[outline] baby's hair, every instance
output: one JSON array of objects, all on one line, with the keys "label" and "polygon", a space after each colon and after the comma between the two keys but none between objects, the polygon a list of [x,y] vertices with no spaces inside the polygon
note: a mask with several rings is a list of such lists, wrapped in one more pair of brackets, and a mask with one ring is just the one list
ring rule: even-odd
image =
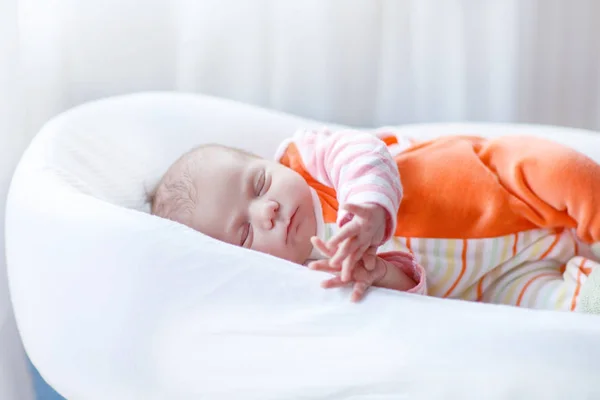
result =
[{"label": "baby's hair", "polygon": [[154,190],[147,195],[151,208],[151,214],[178,222],[183,223],[192,216],[197,203],[199,192],[194,182],[194,178],[206,164],[207,158],[217,152],[228,152],[247,157],[258,157],[253,154],[243,150],[218,144],[203,144],[192,149],[185,153],[174,162],[163,176]]}]

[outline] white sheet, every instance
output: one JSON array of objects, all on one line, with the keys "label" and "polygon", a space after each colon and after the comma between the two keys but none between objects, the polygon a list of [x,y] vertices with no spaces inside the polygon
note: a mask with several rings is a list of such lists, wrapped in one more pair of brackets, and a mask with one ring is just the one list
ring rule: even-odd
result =
[{"label": "white sheet", "polygon": [[[179,94],[147,93],[104,100],[79,107],[54,119],[40,132],[21,161],[12,183],[7,210],[7,250],[10,287],[17,320],[27,351],[46,380],[68,399],[380,399],[555,399],[600,397],[600,339],[600,319],[594,316],[537,311],[420,297],[381,289],[373,290],[362,304],[350,304],[347,292],[320,290],[322,275],[271,257],[222,244],[175,223],[146,215],[143,196],[178,155],[196,143],[214,141],[242,146],[269,157],[279,142],[300,126],[321,126],[316,122],[207,97]],[[548,127],[472,125],[457,124],[404,126],[405,133],[422,137],[452,133],[502,134],[520,132],[551,136],[600,158],[600,139],[586,132]]]}]

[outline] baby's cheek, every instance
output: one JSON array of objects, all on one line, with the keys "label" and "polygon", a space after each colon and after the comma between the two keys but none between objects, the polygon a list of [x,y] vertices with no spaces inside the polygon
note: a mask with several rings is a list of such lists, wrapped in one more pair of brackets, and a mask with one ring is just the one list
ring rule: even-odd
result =
[{"label": "baby's cheek", "polygon": [[292,190],[293,189],[297,194],[309,192],[310,185],[309,187],[309,185],[303,177],[298,174],[295,173],[289,177],[286,181]]},{"label": "baby's cheek", "polygon": [[254,249],[260,252],[269,254],[276,257],[285,259],[290,260],[291,256],[289,250],[283,247],[279,244],[272,242],[274,241],[265,240],[264,242],[254,245]]}]

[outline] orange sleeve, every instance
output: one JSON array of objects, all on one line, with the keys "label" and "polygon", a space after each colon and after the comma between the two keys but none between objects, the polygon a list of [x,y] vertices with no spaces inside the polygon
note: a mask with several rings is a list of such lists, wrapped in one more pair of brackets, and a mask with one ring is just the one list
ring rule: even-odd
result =
[{"label": "orange sleeve", "polygon": [[486,141],[479,153],[480,158],[497,176],[500,184],[522,201],[518,204],[519,212],[538,226],[546,228],[576,228],[577,235],[586,242],[600,241],[600,165],[581,153],[555,142],[534,137],[522,137],[506,136]]}]

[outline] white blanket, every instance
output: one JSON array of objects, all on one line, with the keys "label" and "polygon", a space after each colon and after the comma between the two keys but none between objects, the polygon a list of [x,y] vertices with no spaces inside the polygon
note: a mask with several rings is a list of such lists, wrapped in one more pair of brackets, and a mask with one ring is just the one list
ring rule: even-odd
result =
[{"label": "white blanket", "polygon": [[[320,289],[322,275],[272,257],[222,244],[175,223],[148,215],[144,196],[174,159],[196,143],[213,141],[237,145],[270,157],[279,142],[298,128],[324,124],[212,98],[182,94],[146,93],[98,101],[72,110],[47,123],[21,160],[10,190],[7,214],[7,251],[10,287],[18,326],[31,359],[51,385],[68,399],[248,399],[489,399],[565,399],[600,398],[600,319],[595,316],[529,310],[421,297],[380,289],[372,290],[362,304],[350,304],[347,291]],[[600,137],[576,130],[532,126],[455,124],[403,126],[400,131],[416,138],[458,133],[492,134],[527,133],[551,137],[600,159]]]}]

